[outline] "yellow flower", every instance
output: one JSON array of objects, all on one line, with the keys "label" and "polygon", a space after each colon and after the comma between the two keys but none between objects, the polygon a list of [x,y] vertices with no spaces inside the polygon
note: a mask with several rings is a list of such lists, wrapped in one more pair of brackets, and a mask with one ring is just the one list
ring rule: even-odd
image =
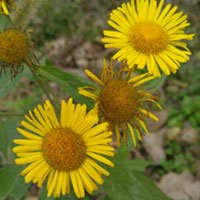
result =
[{"label": "yellow flower", "polygon": [[183,12],[176,12],[177,6],[173,7],[169,4],[163,8],[164,0],[161,0],[157,6],[157,0],[136,0],[136,2],[132,0],[131,3],[123,4],[111,13],[110,18],[107,23],[117,31],[113,31],[105,30],[104,33],[105,37],[101,40],[105,43],[105,48],[115,48],[120,50],[112,57],[117,60],[127,62],[128,66],[131,68],[136,65],[139,69],[143,69],[146,65],[150,74],[156,76],[160,76],[160,72],[159,67],[166,75],[170,75],[170,72],[175,73],[180,66],[180,63],[184,63],[189,60],[190,51],[187,47],[187,44],[180,40],[192,40],[194,35],[192,34],[187,35],[184,31],[186,27],[190,25],[187,20],[187,15],[183,15]]},{"label": "yellow flower", "polygon": [[11,73],[12,77],[13,75],[16,76],[21,67],[23,70],[23,61],[27,59],[33,63],[33,61],[36,57],[34,55],[34,51],[35,47],[33,41],[32,35],[27,32],[21,30],[15,29],[8,29],[1,33],[0,34],[0,50],[1,48],[0,55],[0,69],[1,69],[0,73],[6,68],[10,68]]},{"label": "yellow flower", "polygon": [[17,9],[15,4],[14,1],[15,0],[0,0],[0,14],[10,15],[9,14],[9,12],[7,6],[7,2],[9,1],[12,5],[13,8],[17,11],[19,10]]},{"label": "yellow flower", "polygon": [[[147,92],[143,85],[146,82],[156,77],[146,74],[139,75],[132,77],[134,70],[134,68],[131,70],[125,67],[121,69],[118,73],[117,77],[115,77],[112,67],[112,62],[111,60],[110,70],[104,59],[104,68],[101,76],[101,80],[91,72],[87,70],[85,72],[90,78],[101,86],[101,90],[91,87],[87,87],[79,88],[79,93],[94,100],[95,104],[96,112],[102,117],[102,121],[105,121],[109,123],[111,130],[115,130],[117,139],[118,147],[120,144],[121,137],[120,132],[120,128],[123,133],[123,137],[124,143],[127,139],[127,135],[126,131],[127,127],[128,127],[132,136],[133,142],[136,147],[135,132],[138,137],[138,139],[142,141],[143,130],[148,134],[149,134],[147,129],[145,123],[146,118],[151,118],[157,121],[159,119],[150,112],[144,108],[144,103],[147,101],[154,102],[161,110],[161,106],[155,101],[159,98],[153,96]],[[124,80],[123,78],[123,72],[128,71]],[[88,91],[88,89],[96,91],[94,93]]]},{"label": "yellow flower", "polygon": [[98,121],[98,117],[92,110],[86,115],[86,105],[79,105],[75,106],[70,98],[68,102],[62,101],[60,123],[57,118],[55,112],[49,101],[46,101],[43,108],[40,104],[34,111],[35,117],[31,111],[29,111],[29,115],[24,115],[29,122],[23,121],[21,123],[27,130],[16,128],[26,139],[15,139],[14,143],[20,145],[13,148],[13,150],[19,158],[15,158],[15,163],[20,165],[29,164],[21,173],[21,175],[25,175],[25,182],[33,181],[35,183],[37,182],[39,187],[42,187],[43,182],[47,177],[47,197],[51,196],[52,192],[55,198],[61,195],[70,194],[70,179],[77,198],[83,198],[85,195],[85,189],[90,194],[97,189],[95,182],[99,184],[103,184],[102,174],[109,175],[109,172],[96,163],[94,159],[113,167],[115,165],[102,155],[110,156],[114,156],[114,148],[108,145],[112,140],[110,137],[112,133],[107,131],[108,123],[103,123],[96,125]]}]

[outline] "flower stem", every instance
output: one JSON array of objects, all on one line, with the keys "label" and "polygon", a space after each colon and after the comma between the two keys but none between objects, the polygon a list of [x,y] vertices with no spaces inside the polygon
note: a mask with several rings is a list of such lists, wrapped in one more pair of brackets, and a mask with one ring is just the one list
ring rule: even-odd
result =
[{"label": "flower stem", "polygon": [[22,113],[14,113],[4,112],[0,112],[0,117],[13,117],[24,116],[24,114]]},{"label": "flower stem", "polygon": [[30,66],[30,69],[35,79],[39,86],[43,91],[54,107],[55,107],[56,111],[60,110],[59,109],[57,105],[53,99],[52,98],[50,94],[49,95],[49,91],[45,86],[44,82],[40,79],[38,77],[34,70],[34,68],[33,70]]}]

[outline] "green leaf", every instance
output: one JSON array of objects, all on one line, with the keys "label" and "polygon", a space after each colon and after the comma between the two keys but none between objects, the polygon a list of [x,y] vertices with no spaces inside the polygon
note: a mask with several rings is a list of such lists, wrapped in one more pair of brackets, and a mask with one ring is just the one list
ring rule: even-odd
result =
[{"label": "green leaf", "polygon": [[134,184],[132,186],[132,191],[135,198],[135,200],[144,200],[142,199],[149,200],[170,200],[156,185],[152,180],[140,172],[136,171],[133,171],[131,175],[131,178]]},{"label": "green leaf", "polygon": [[44,183],[40,192],[40,196],[39,196],[38,200],[54,200],[53,196],[52,196],[48,198],[47,195],[46,182],[45,180],[45,183]]},{"label": "green leaf", "polygon": [[1,31],[5,29],[5,26],[8,30],[8,28],[13,27],[13,26],[10,21],[6,15],[1,15],[0,20],[0,29]]},{"label": "green leaf", "polygon": [[10,91],[17,83],[21,78],[23,74],[23,72],[19,73],[15,78],[14,77],[12,81],[11,78],[11,77],[9,69],[6,70],[6,75],[3,71],[0,78],[0,98],[3,98],[7,96]]},{"label": "green leaf", "polygon": [[13,140],[16,139],[21,139],[24,137],[21,134],[20,135],[16,129],[16,125],[12,120],[8,119],[5,124],[5,128],[7,133],[9,134],[7,134],[8,140],[8,161],[10,162],[14,161],[12,160],[17,156],[13,153],[12,148],[17,145],[13,143]]},{"label": "green leaf", "polygon": [[8,137],[7,132],[2,121],[0,119],[0,150],[7,159],[8,157],[8,142],[9,144],[8,140]]},{"label": "green leaf", "polygon": [[9,193],[9,196],[12,196],[15,200],[19,200],[24,199],[22,198],[26,195],[31,184],[32,183],[25,183],[24,178],[25,177],[19,176],[16,181],[15,184],[12,189]]},{"label": "green leaf", "polygon": [[22,168],[21,166],[13,165],[5,165],[4,167],[0,168],[0,199],[5,200],[7,196],[12,190],[14,186],[15,186],[20,175],[21,174],[19,174]]},{"label": "green leaf", "polygon": [[149,87],[148,92],[152,93],[157,91],[162,85],[164,82],[166,78],[166,76],[163,72],[161,76],[162,77],[152,79],[152,80],[147,82],[147,87],[148,89]]},{"label": "green leaf", "polygon": [[13,140],[16,139],[20,139],[24,138],[16,129],[16,125],[12,120],[8,119],[6,122],[5,127],[8,133],[9,133],[8,135],[9,143],[9,147],[12,148],[15,146],[17,145],[13,143]]},{"label": "green leaf", "polygon": [[66,91],[68,95],[72,97],[73,99],[79,103],[83,104],[85,103],[89,108],[90,109],[92,108],[94,104],[93,103],[90,99],[86,98],[83,96],[79,94],[77,89],[80,87],[89,86],[93,85],[92,84],[91,82],[83,78],[76,75],[71,74],[66,72],[64,72],[61,70],[52,66],[40,66],[38,70],[38,74],[43,76],[52,81],[55,82]]},{"label": "green leaf", "polygon": [[105,178],[105,181],[102,187],[107,195],[113,200],[125,200],[129,199],[134,200],[165,200],[169,200],[169,198],[164,194],[163,194],[153,181],[141,173],[142,172],[136,171],[132,172],[132,173],[125,168],[123,167],[115,166],[112,171],[111,169],[110,172],[110,176]]},{"label": "green leaf", "polygon": [[126,166],[128,170],[131,170],[144,171],[147,166],[151,164],[152,164],[152,162],[144,160],[136,159],[132,159],[134,160],[129,159],[128,156],[129,153],[131,148],[128,146],[126,146],[122,144],[121,145],[118,149],[118,151],[114,157],[110,158],[111,161],[115,163],[120,164],[117,162],[122,162],[124,166]]},{"label": "green leaf", "polygon": [[102,200],[113,200],[108,196],[107,195],[101,198],[99,199]]},{"label": "green leaf", "polygon": [[110,176],[106,177],[104,177],[104,183],[101,187],[105,192],[108,197],[112,200],[125,200],[129,199],[134,200],[169,200],[169,198],[160,191],[160,190],[151,179],[143,175],[141,171],[144,171],[145,167],[149,164],[147,161],[139,161],[138,159],[134,160],[129,160],[126,153],[126,158],[125,156],[125,152],[127,151],[127,147],[125,150],[123,146],[119,148],[119,152],[116,155],[116,156],[111,159],[114,163],[116,167],[110,168],[109,166],[108,171],[110,172]]}]

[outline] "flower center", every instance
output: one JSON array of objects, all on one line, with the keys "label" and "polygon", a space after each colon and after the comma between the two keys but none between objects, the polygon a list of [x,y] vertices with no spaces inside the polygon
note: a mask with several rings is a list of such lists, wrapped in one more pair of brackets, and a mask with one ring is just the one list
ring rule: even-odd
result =
[{"label": "flower center", "polygon": [[70,170],[74,170],[80,167],[85,159],[86,157],[86,147],[84,142],[82,138],[78,134],[74,133],[71,129],[67,128],[56,128],[58,129],[54,129],[46,135],[45,135],[42,147],[43,155],[46,161],[50,166],[59,170],[70,171]]},{"label": "flower center", "polygon": [[168,36],[165,30],[159,25],[155,23],[151,22],[142,22],[133,26],[130,36],[130,39],[131,43],[136,50],[145,54],[157,54],[166,49],[168,42]]},{"label": "flower center", "polygon": [[136,113],[138,109],[138,95],[135,89],[127,82],[123,80],[112,80],[108,82],[107,83],[104,88],[100,91],[99,98],[99,108],[106,120],[115,125],[116,124],[121,124],[125,122],[129,122],[133,118]]},{"label": "flower center", "polygon": [[8,30],[0,34],[0,50],[1,48],[0,55],[0,60],[1,62],[5,62],[11,64],[20,62],[23,60],[27,53],[27,38],[25,34],[17,30]]}]

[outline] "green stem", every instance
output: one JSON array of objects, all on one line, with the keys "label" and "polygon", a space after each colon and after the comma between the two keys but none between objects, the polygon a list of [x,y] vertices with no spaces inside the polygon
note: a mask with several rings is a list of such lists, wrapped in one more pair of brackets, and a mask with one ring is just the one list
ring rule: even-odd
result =
[{"label": "green stem", "polygon": [[56,96],[56,95],[53,90],[50,86],[51,85],[46,85],[47,89],[52,96],[54,100],[55,105],[56,103],[56,108],[58,108],[57,112],[58,111],[59,111],[60,104],[57,99]]},{"label": "green stem", "polygon": [[50,101],[51,99],[51,97],[48,92],[44,86],[42,82],[37,76],[37,75],[33,69],[31,69],[31,71],[36,81],[43,91],[47,97],[47,99],[48,97]]},{"label": "green stem", "polygon": [[0,112],[0,117],[12,117],[23,116],[26,114],[18,113],[14,113],[4,112]]},{"label": "green stem", "polygon": [[55,108],[57,112],[59,108],[58,107],[56,103],[55,105],[55,101],[53,101],[52,97],[50,95],[48,90],[45,86],[44,82],[40,79],[38,77],[34,70],[34,68],[33,70],[30,66],[30,69],[35,79],[39,86],[43,91],[47,97],[53,105]]}]

